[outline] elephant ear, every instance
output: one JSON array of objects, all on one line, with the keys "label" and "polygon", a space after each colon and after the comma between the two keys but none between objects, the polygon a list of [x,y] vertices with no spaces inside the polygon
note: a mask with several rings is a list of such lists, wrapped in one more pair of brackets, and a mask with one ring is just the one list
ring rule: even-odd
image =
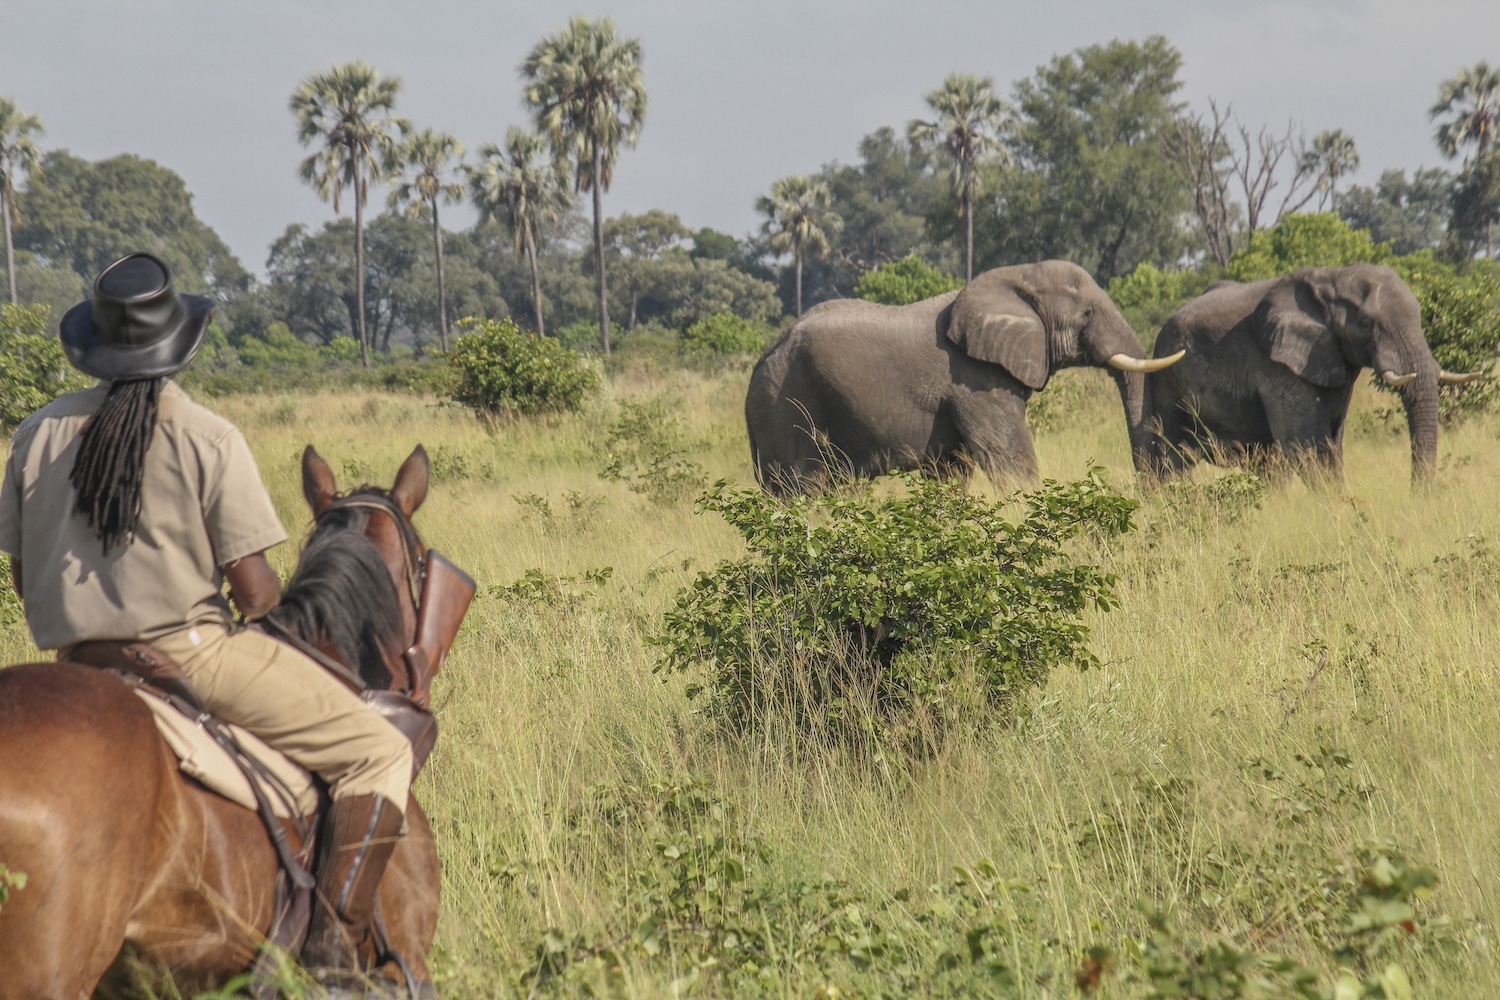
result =
[{"label": "elephant ear", "polygon": [[1326,321],[1326,310],[1311,288],[1297,278],[1287,278],[1274,287],[1264,300],[1259,332],[1260,343],[1271,359],[1285,366],[1305,380],[1324,389],[1345,386],[1349,380],[1348,364],[1336,335]]},{"label": "elephant ear", "polygon": [[1046,332],[1040,317],[1011,282],[987,275],[970,284],[955,299],[947,332],[949,339],[969,356],[977,360],[1001,365],[1015,378],[1033,390],[1041,390],[1047,383],[1051,375]]}]

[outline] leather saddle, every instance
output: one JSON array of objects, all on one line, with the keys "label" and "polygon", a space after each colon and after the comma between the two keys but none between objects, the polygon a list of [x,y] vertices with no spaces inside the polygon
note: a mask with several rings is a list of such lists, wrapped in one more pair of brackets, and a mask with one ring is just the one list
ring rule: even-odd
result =
[{"label": "leather saddle", "polygon": [[[197,715],[207,712],[203,702],[174,659],[146,642],[101,640],[80,643],[67,652],[67,661],[138,678],[171,697],[175,707],[186,714]],[[417,777],[436,743],[438,732],[435,717],[399,692],[367,688],[358,695],[375,711],[406,736],[413,749],[413,781]]]}]

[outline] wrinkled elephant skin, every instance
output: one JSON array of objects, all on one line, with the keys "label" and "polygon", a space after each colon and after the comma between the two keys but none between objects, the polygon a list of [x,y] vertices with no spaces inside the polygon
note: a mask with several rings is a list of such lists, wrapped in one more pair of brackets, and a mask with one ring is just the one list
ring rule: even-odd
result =
[{"label": "wrinkled elephant skin", "polygon": [[988,270],[963,290],[897,308],[856,300],[828,301],[809,311],[762,357],[753,372],[746,401],[746,416],[753,461],[764,489],[781,495],[814,490],[847,475],[874,476],[896,469],[919,469],[938,475],[961,473],[974,463],[1000,484],[1035,481],[1038,468],[1025,419],[1026,402],[1061,367],[1110,364],[1124,403],[1133,450],[1145,448],[1143,362],[1139,340],[1107,296],[1083,269],[1060,260]]},{"label": "wrinkled elephant skin", "polygon": [[1439,379],[1454,377],[1440,371],[1422,334],[1419,303],[1394,270],[1368,263],[1336,268],[1306,268],[1276,279],[1249,284],[1222,282],[1178,311],[1163,327],[1154,351],[1159,356],[1186,349],[1182,363],[1147,377],[1152,439],[1145,453],[1148,472],[1170,477],[1206,457],[1238,458],[1277,454],[1318,478],[1341,477],[1343,435],[1351,396],[1361,369],[1369,367],[1399,389],[1410,431],[1413,481],[1427,481],[1436,465]]}]

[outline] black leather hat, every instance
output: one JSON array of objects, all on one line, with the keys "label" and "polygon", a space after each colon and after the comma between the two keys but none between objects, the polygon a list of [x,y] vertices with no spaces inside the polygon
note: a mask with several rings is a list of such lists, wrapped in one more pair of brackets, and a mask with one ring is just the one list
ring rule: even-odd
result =
[{"label": "black leather hat", "polygon": [[60,325],[60,340],[71,363],[83,373],[107,380],[149,379],[173,374],[186,366],[203,343],[215,304],[207,297],[177,294],[168,266],[148,253],[132,253],[112,263],[100,273],[94,284],[92,300],[77,304],[64,315]]}]

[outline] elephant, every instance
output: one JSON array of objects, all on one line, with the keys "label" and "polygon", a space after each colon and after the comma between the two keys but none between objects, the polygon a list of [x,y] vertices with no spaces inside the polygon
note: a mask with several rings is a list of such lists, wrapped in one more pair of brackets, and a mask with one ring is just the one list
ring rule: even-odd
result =
[{"label": "elephant", "polygon": [[909,305],[889,306],[858,300],[833,300],[810,309],[757,361],[744,405],[752,457],[762,488],[781,496],[815,491],[842,474],[869,477],[904,468],[944,476],[966,473],[972,462],[998,484],[1036,481],[1036,460],[1025,417],[1027,400],[1061,368],[1082,365],[1108,366],[1122,397],[1133,449],[1146,447],[1144,377],[1178,359],[1147,360],[1136,334],[1092,277],[1075,263],[1053,260],[993,269],[976,276],[965,288]]},{"label": "elephant", "polygon": [[1360,369],[1372,367],[1388,385],[1398,388],[1406,413],[1411,445],[1412,481],[1419,483],[1431,479],[1437,459],[1439,385],[1480,378],[1441,370],[1423,337],[1419,302],[1398,275],[1388,267],[1362,263],[1339,267],[1305,268],[1279,278],[1254,283],[1220,282],[1176,312],[1165,324],[1154,347],[1157,357],[1187,351],[1183,362],[1147,378],[1152,443],[1144,452],[1146,471],[1159,477],[1177,475],[1208,453],[1245,457],[1279,454],[1314,479],[1342,479],[1342,440],[1351,397]]}]

